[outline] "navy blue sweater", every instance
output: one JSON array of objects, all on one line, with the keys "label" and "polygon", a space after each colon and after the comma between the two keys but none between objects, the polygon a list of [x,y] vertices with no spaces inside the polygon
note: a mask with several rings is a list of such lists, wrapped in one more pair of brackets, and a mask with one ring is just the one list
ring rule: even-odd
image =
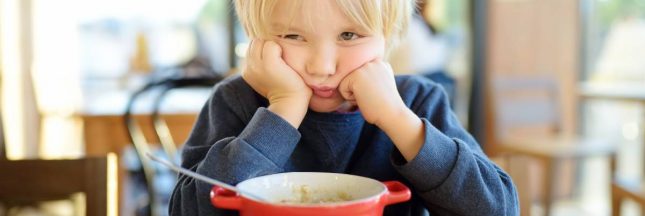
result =
[{"label": "navy blue sweater", "polygon": [[[445,92],[437,84],[419,76],[397,76],[396,81],[399,92],[405,103],[425,123],[425,141],[418,155],[411,162],[406,162],[386,134],[376,126],[365,122],[359,111],[352,113],[319,113],[309,110],[300,127],[296,129],[280,117],[266,109],[268,101],[257,93],[240,77],[236,76],[227,79],[215,86],[213,94],[201,112],[190,136],[185,144],[182,155],[182,166],[207,176],[232,184],[254,177],[283,172],[308,171],[345,173],[363,176],[383,181],[400,180],[411,188],[413,196],[410,201],[386,207],[384,215],[486,215],[519,215],[519,206],[516,191],[510,177],[487,158],[476,141],[463,128],[450,108]],[[169,215],[227,215],[235,212],[216,209],[210,204],[209,193],[212,185],[181,175],[172,195]]]}]

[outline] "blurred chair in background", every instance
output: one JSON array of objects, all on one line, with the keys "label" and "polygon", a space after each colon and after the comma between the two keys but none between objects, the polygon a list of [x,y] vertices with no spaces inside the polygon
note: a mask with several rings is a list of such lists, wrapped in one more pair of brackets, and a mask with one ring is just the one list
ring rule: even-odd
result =
[{"label": "blurred chair in background", "polygon": [[59,159],[55,160],[33,159],[9,160],[6,153],[6,147],[2,117],[4,117],[0,108],[0,204],[7,212],[0,211],[0,215],[9,214],[14,207],[35,206],[42,202],[71,199],[76,194],[83,193],[85,198],[85,210],[76,211],[76,215],[94,215],[99,216],[116,215],[117,206],[116,187],[116,171],[117,161],[116,156],[112,155],[72,159]]},{"label": "blurred chair in background", "polygon": [[[611,200],[612,216],[621,216],[621,207],[624,200],[630,200],[636,202],[641,208],[641,215],[645,215],[645,179],[642,179],[634,181],[619,178],[616,171],[617,171],[616,157],[613,157],[611,161],[612,172],[614,176],[611,183]],[[645,161],[645,157],[643,160]]]},{"label": "blurred chair in background", "polygon": [[[0,172],[2,176],[0,180],[0,202],[8,213],[13,207],[26,206],[35,206],[41,202],[70,199],[74,194],[85,193],[85,208],[84,215],[106,216],[110,207],[108,203],[116,204],[116,185],[110,187],[108,181],[116,182],[116,157],[112,156],[57,160],[25,159],[27,160],[8,160],[5,153],[4,140],[0,140]],[[110,173],[110,165],[115,171]],[[112,206],[112,211],[116,211],[116,206]],[[75,214],[83,215],[82,211]],[[0,126],[0,135],[3,130]]]},{"label": "blurred chair in background", "polygon": [[[173,140],[170,129],[159,113],[165,97],[169,92],[175,89],[188,88],[211,88],[224,78],[214,73],[208,73],[201,76],[174,76],[156,81],[152,81],[131,96],[126,108],[124,116],[124,121],[133,146],[125,150],[135,153],[136,160],[130,160],[128,167],[131,177],[133,180],[135,203],[141,204],[134,207],[135,215],[166,215],[169,201],[176,179],[176,175],[173,171],[169,170],[164,167],[154,163],[144,155],[147,153],[151,153],[179,164],[180,160],[177,145]],[[147,141],[139,124],[132,115],[134,104],[141,95],[155,91],[155,97],[152,103],[151,111],[152,115],[151,121],[154,126],[154,132],[160,142],[161,149],[152,147]]]},{"label": "blurred chair in background", "polygon": [[[530,76],[507,77],[494,77],[490,87],[493,110],[494,140],[492,147],[493,151],[505,157],[508,162],[510,156],[525,156],[539,161],[543,171],[541,178],[541,201],[546,216],[550,215],[555,193],[562,190],[558,187],[566,184],[566,175],[562,174],[563,162],[570,160],[587,159],[592,157],[605,156],[613,157],[615,153],[615,146],[608,141],[560,133],[560,122],[557,84],[553,78]],[[521,207],[526,210],[530,209],[534,194],[520,194]],[[521,192],[527,193],[534,191],[530,188],[517,188]],[[519,177],[516,181],[523,181]]]}]

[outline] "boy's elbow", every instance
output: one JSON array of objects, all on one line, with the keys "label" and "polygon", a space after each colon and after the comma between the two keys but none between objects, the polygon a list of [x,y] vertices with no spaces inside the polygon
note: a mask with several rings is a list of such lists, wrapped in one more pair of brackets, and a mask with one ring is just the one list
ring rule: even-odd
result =
[{"label": "boy's elbow", "polygon": [[505,185],[503,192],[499,199],[501,203],[497,203],[496,206],[498,206],[497,212],[503,214],[495,214],[499,215],[514,216],[519,215],[520,210],[519,206],[519,200],[517,192],[512,182],[508,181]]},{"label": "boy's elbow", "polygon": [[501,181],[500,184],[500,189],[495,199],[499,203],[492,203],[491,205],[496,207],[496,215],[501,215],[514,216],[520,214],[520,210],[519,197],[515,186],[511,178],[507,173],[500,169],[498,169],[497,172]]},{"label": "boy's elbow", "polygon": [[510,187],[510,194],[508,195],[509,197],[507,198],[508,202],[506,209],[506,215],[520,215],[520,207],[519,198],[514,186],[512,184]]},{"label": "boy's elbow", "polygon": [[516,196],[512,195],[505,195],[495,201],[491,200],[492,202],[485,203],[483,208],[488,210],[480,213],[482,215],[495,215],[514,216],[519,215],[519,204]]},{"label": "boy's elbow", "polygon": [[484,203],[479,203],[486,207],[484,208],[490,210],[487,212],[482,212],[482,215],[497,215],[512,216],[519,215],[520,210],[519,205],[519,200],[517,192],[514,185],[511,181],[506,181],[499,190],[495,193],[489,194],[490,198]]}]

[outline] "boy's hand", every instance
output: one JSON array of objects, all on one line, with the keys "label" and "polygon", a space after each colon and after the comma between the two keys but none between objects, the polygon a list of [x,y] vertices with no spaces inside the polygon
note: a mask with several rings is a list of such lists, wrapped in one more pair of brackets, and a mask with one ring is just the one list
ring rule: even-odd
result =
[{"label": "boy's hand", "polygon": [[417,115],[406,106],[398,92],[391,66],[387,63],[379,60],[374,60],[351,72],[340,84],[339,91],[344,98],[349,101],[357,104],[365,120],[375,125],[384,131],[393,142],[403,157],[408,161],[412,161],[416,156],[423,145],[425,138],[425,132],[423,123]]},{"label": "boy's hand", "polygon": [[339,91],[343,97],[348,101],[357,104],[363,116],[367,122],[374,124],[378,126],[384,123],[384,119],[388,117],[393,116],[407,109],[400,96],[397,89],[392,69],[389,64],[380,60],[374,60],[364,64],[364,65],[352,72],[340,82]]},{"label": "boy's hand", "polygon": [[312,95],[312,91],[305,83],[298,73],[285,63],[282,57],[282,48],[274,41],[256,40],[252,41],[247,54],[246,67],[242,73],[242,78],[257,92],[269,100],[270,105],[268,109],[284,118],[296,128],[299,126],[306,113],[310,99]]}]

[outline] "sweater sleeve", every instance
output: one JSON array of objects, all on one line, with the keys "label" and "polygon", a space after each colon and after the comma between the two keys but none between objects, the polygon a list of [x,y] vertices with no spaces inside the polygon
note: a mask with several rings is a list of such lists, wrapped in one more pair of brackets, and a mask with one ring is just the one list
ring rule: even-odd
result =
[{"label": "sweater sleeve", "polygon": [[[243,112],[243,109],[251,106],[242,106],[239,90],[226,90],[226,86],[218,86],[198,117],[190,136],[184,146],[182,154],[182,167],[192,170],[209,177],[234,185],[249,178],[282,172],[284,165],[296,146],[300,138],[300,133],[282,118],[262,107],[254,111]],[[169,210],[170,215],[226,215],[235,214],[235,211],[226,211],[214,208],[210,201],[210,192],[212,185],[199,181],[180,174],[171,198]],[[251,116],[245,117],[244,113],[255,113]],[[244,121],[246,117],[251,119]]]},{"label": "sweater sleeve", "polygon": [[430,90],[417,92],[421,99],[410,103],[411,108],[416,112],[424,123],[425,131],[425,138],[424,143],[417,156],[408,163],[395,148],[391,156],[392,165],[412,184],[413,190],[423,198],[429,211],[439,215],[519,215],[519,204],[516,191],[511,179],[503,170],[498,167],[484,154],[479,145],[460,124],[456,117],[451,110],[446,96],[441,87],[435,85]]}]

